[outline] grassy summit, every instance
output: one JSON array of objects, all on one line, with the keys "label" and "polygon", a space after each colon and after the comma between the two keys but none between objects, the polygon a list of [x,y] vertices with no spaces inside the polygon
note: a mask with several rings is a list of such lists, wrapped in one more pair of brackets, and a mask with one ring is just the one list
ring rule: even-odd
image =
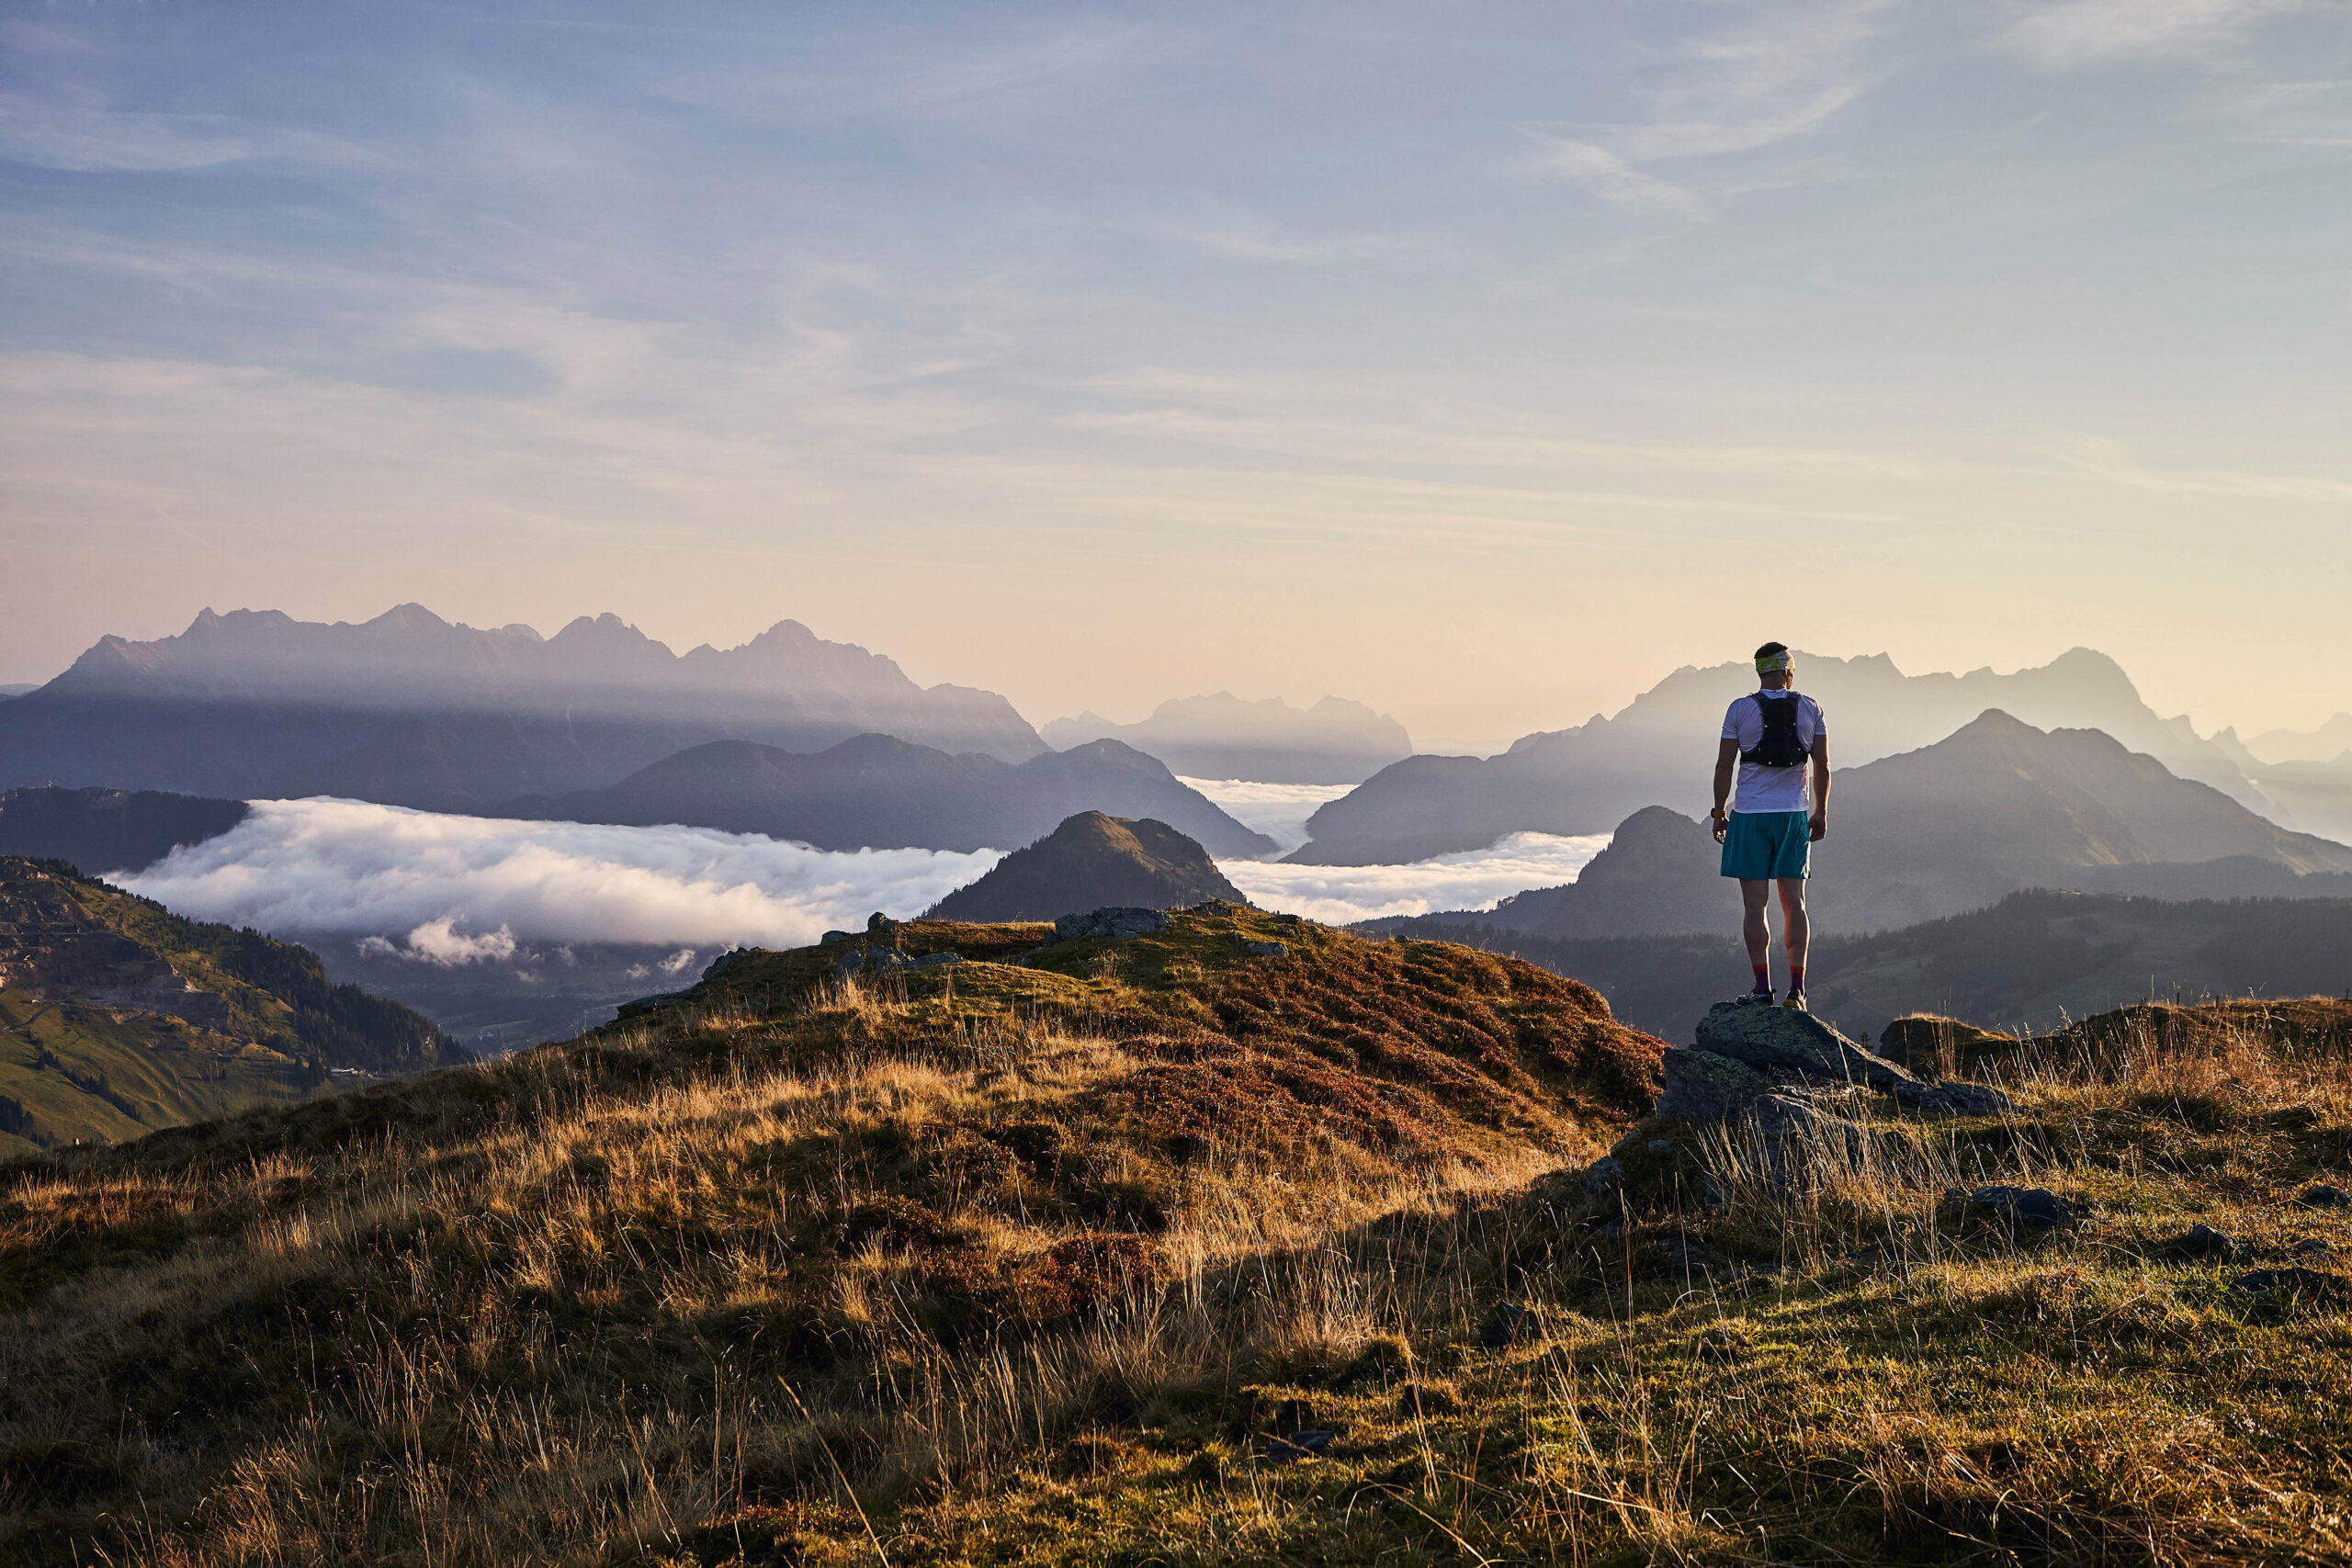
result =
[{"label": "grassy summit", "polygon": [[[808,1522],[865,1551],[832,1466],[854,1476],[873,1508],[961,1493],[1040,1441],[1057,1450],[1119,1408],[1131,1419],[1216,1407],[1238,1367],[1355,1333],[1354,1251],[1380,1226],[1593,1158],[1647,1103],[1660,1043],[1618,1026],[1589,990],[1526,965],[1440,944],[1385,944],[1213,905],[1140,942],[1071,941],[1015,966],[1046,928],[913,922],[896,934],[911,954],[952,946],[973,961],[836,988],[832,949],[740,955],[683,1004],[567,1046],[0,1169],[0,1560],[51,1562],[103,1549],[122,1560],[607,1561],[746,1520],[751,1540]],[[1329,1291],[1321,1316],[1296,1316],[1297,1291]]]},{"label": "grassy summit", "polygon": [[[1619,1026],[1588,989],[1518,963],[1438,942],[1385,943],[1213,905],[1149,939],[1033,947],[1045,928],[913,922],[895,933],[910,954],[952,948],[973,961],[835,986],[839,947],[738,956],[681,1004],[506,1061],[0,1168],[0,1561],[695,1563],[835,1562],[2333,1561],[2345,1554],[2351,1334],[2333,1258],[2297,1244],[2352,1245],[2346,1210],[2294,1201],[2352,1160],[2352,1077],[2327,1031],[2301,1015],[2291,1040],[2255,1014],[2101,1032],[2002,1057],[2018,1113],[1925,1122],[1855,1101],[1856,1139],[1793,1151],[1680,1123],[1644,1121],[1660,1044]],[[2060,1233],[1990,1221],[1946,1195],[1987,1180],[2051,1187],[2101,1218]],[[1618,1192],[1589,1197],[1582,1168],[1614,1143],[1628,1174]],[[2175,1242],[2197,1220],[2235,1237],[2227,1259]]]}]

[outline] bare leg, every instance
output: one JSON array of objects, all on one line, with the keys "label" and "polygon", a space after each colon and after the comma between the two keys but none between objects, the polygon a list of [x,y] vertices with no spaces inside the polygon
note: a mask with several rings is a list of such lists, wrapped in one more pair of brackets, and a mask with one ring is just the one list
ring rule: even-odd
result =
[{"label": "bare leg", "polygon": [[1768,896],[1770,885],[1768,881],[1741,879],[1740,886],[1744,907],[1743,934],[1751,964],[1761,966],[1769,964],[1770,936],[1767,912]]},{"label": "bare leg", "polygon": [[[1792,971],[1802,971],[1806,964],[1809,943],[1809,920],[1805,902],[1806,881],[1803,878],[1780,878],[1778,884],[1783,916],[1783,940]],[[1760,909],[1762,884],[1758,884],[1758,904]],[[1753,938],[1749,943],[1752,953],[1758,948]]]}]

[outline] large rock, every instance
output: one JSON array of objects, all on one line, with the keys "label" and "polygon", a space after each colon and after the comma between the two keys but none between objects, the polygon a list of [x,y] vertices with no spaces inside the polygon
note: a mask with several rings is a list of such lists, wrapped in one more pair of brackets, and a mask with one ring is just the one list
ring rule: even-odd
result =
[{"label": "large rock", "polygon": [[1901,1066],[1861,1047],[1811,1013],[1796,1010],[1727,1002],[1715,1005],[1697,1026],[1697,1049],[1748,1065],[1773,1077],[1853,1083],[1893,1097],[1907,1108],[1929,1113],[1997,1115],[2014,1108],[2007,1095],[1985,1086],[1958,1082],[1926,1083]]},{"label": "large rock", "polygon": [[1762,1069],[1793,1073],[1808,1078],[1860,1083],[1882,1093],[1896,1093],[1898,1086],[1923,1088],[1914,1075],[1860,1046],[1809,1012],[1792,1009],[1727,1002],[1715,1005],[1699,1023],[1696,1032],[1697,1048]]},{"label": "large rock", "polygon": [[1678,1117],[1695,1122],[1723,1121],[1740,1113],[1770,1089],[1770,1080],[1758,1070],[1736,1060],[1695,1046],[1667,1049],[1663,1057],[1663,1089],[1656,1112],[1662,1117]]}]

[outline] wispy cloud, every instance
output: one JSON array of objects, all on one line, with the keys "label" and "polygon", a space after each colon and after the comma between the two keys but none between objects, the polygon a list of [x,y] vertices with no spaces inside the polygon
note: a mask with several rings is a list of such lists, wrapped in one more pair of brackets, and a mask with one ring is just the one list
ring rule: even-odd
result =
[{"label": "wispy cloud", "polygon": [[1155,232],[1223,259],[1251,264],[1318,265],[1374,260],[1430,249],[1429,242],[1406,235],[1372,232],[1321,234],[1279,223],[1256,214],[1225,208],[1192,216],[1165,218],[1151,227]]},{"label": "wispy cloud", "polygon": [[2306,8],[2311,0],[2060,0],[2039,6],[2012,27],[2007,36],[2012,45],[2041,66],[2064,70],[2132,59],[2194,58],[2228,44],[2265,19]]},{"label": "wispy cloud", "polygon": [[1888,0],[1830,0],[1794,7],[1740,7],[1736,23],[1663,52],[1645,95],[1653,111],[1648,118],[1625,122],[1525,124],[1520,130],[1537,144],[1537,166],[1623,209],[1684,217],[1704,215],[1714,195],[1744,188],[1748,175],[1691,175],[1668,179],[1646,165],[1727,158],[1765,149],[1816,131],[1855,100],[1867,84],[1860,60],[1876,31]]},{"label": "wispy cloud", "polygon": [[1537,166],[1581,186],[1613,205],[1633,209],[1691,216],[1703,211],[1704,204],[1693,191],[1634,169],[1623,157],[1594,142],[1573,140],[1539,128],[1522,126],[1521,130],[1534,144]]}]

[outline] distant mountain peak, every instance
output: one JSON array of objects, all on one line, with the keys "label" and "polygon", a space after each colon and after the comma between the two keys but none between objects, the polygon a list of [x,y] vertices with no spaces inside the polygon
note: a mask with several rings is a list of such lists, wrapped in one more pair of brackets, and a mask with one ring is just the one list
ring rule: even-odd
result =
[{"label": "distant mountain peak", "polygon": [[1246,905],[1248,899],[1227,879],[1199,843],[1163,822],[1149,818],[1118,818],[1096,810],[1067,817],[1050,834],[1011,854],[976,882],[952,892],[927,912],[926,918],[985,922],[1045,919],[1107,906],[1170,908],[1217,899]]}]

